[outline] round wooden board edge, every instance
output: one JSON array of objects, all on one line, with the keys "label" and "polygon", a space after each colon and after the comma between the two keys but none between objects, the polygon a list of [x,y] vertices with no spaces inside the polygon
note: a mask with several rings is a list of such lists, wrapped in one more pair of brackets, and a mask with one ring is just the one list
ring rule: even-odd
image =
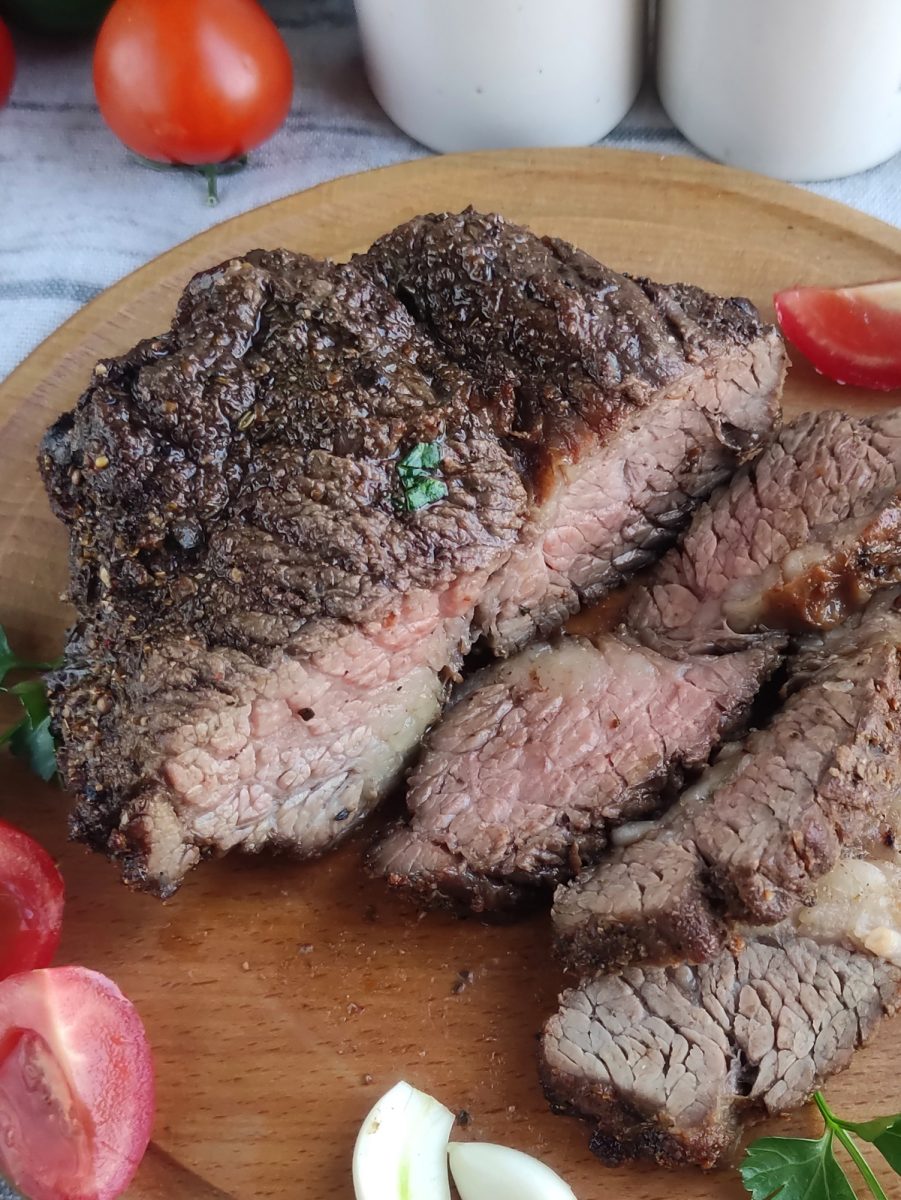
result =
[{"label": "round wooden board edge", "polygon": [[[885,248],[888,254],[901,255],[901,230],[840,204],[779,181],[697,159],[602,148],[587,149],[489,152],[423,158],[340,177],[241,213],[183,241],[111,285],[59,326],[0,384],[0,432],[58,358],[78,347],[84,333],[111,320],[126,305],[138,310],[147,284],[158,285],[161,263],[177,264],[184,283],[193,270],[221,259],[218,243],[246,238],[249,249],[262,213],[285,213],[287,220],[298,221],[298,241],[303,237],[302,217],[319,205],[341,204],[344,191],[358,181],[377,194],[380,180],[388,176],[405,181],[402,191],[410,197],[408,216],[416,214],[417,181],[429,176],[432,189],[443,174],[449,180],[469,168],[486,178],[492,170],[517,174],[534,169],[539,177],[557,174],[596,177],[600,200],[605,178],[640,174],[648,187],[670,185],[736,194],[785,212],[787,224],[797,214]],[[182,1195],[200,1198],[208,1194],[210,1186],[199,1176],[185,1175],[177,1161],[154,1149],[148,1159],[141,1194],[148,1197],[180,1187]],[[76,397],[60,395],[59,400],[72,402]]]},{"label": "round wooden board edge", "polygon": [[[277,214],[301,206],[299,217],[306,205],[326,204],[357,180],[375,186],[385,174],[410,176],[406,192],[415,199],[417,178],[423,173],[453,176],[461,167],[510,171],[539,170],[597,172],[599,185],[605,174],[644,170],[649,185],[654,182],[715,187],[723,193],[738,193],[768,206],[781,208],[885,246],[888,252],[901,255],[901,230],[839,202],[812,193],[799,186],[740,169],[690,157],[602,147],[491,151],[428,156],[338,177],[253,208],[217,224],[181,242],[110,285],[56,328],[0,383],[0,421],[9,418],[17,403],[27,397],[55,352],[55,344],[76,342],[80,330],[97,327],[122,307],[121,299],[138,297],[145,279],[158,271],[160,263],[167,260],[199,260],[208,244],[214,247],[225,235],[251,235],[263,212]],[[409,217],[417,214],[417,205],[411,201]],[[217,252],[210,250],[211,266]]]}]

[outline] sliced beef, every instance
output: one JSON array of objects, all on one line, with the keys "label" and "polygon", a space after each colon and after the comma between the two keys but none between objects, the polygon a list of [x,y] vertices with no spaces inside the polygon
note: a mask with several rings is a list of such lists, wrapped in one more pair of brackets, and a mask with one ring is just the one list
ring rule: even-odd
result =
[{"label": "sliced beef", "polygon": [[519,464],[531,496],[529,521],[517,549],[479,601],[479,625],[497,650],[506,653],[555,628],[582,604],[595,600],[656,557],[688,520],[695,505],[769,438],[778,422],[785,355],[780,339],[746,300],[724,300],[685,285],[660,285],[618,274],[562,241],[538,237],[500,217],[468,212],[417,217],[378,241],[359,262],[395,293],[452,358],[474,374],[491,405],[495,428]]},{"label": "sliced beef", "polygon": [[784,428],[762,457],[747,467],[697,515],[682,545],[666,556],[633,609],[630,623],[645,643],[686,653],[722,652],[745,646],[759,625],[796,631],[832,626],[898,568],[898,490],[901,485],[901,409],[865,421],[837,412],[802,415]]},{"label": "sliced beef", "polygon": [[480,674],[429,738],[427,750],[410,779],[411,822],[391,833],[375,850],[371,864],[393,884],[414,890],[422,899],[462,901],[477,911],[514,907],[594,860],[606,844],[609,824],[658,811],[665,797],[676,793],[687,769],[705,764],[713,746],[743,721],[773,654],[762,646],[741,654],[677,661],[613,636],[596,643],[569,637],[555,648],[543,642]]},{"label": "sliced beef", "polygon": [[[894,412],[868,422],[833,413],[798,418],[697,513],[681,546],[672,550],[632,600],[623,634],[606,636],[593,650],[563,643],[559,671],[547,656],[537,677],[530,655],[475,678],[427,745],[409,786],[410,830],[397,830],[373,856],[374,866],[396,885],[434,899],[468,897],[476,911],[511,903],[526,889],[571,876],[601,855],[609,827],[666,805],[683,771],[701,763],[748,709],[750,701],[778,661],[786,629],[828,626],[893,578],[901,563],[897,501],[901,472],[901,414]],[[721,925],[710,913],[700,879],[705,870],[694,849],[683,849],[682,815],[660,832],[657,843],[616,853],[582,876],[572,895],[558,900],[563,941],[573,935],[575,956],[590,952],[595,936],[593,905],[601,904],[605,954],[623,957],[682,947],[688,956],[713,954],[722,943]],[[688,664],[694,705],[671,689],[676,663]],[[729,626],[727,604],[741,598],[741,632]],[[654,857],[663,838],[669,844],[665,864]],[[728,666],[715,672],[709,657],[719,655]],[[591,697],[588,737],[585,724],[585,696]],[[805,548],[812,559],[794,565]],[[582,755],[575,768],[571,746]]]},{"label": "sliced beef", "polygon": [[823,639],[819,669],[793,694],[769,727],[751,738],[732,778],[698,809],[694,822],[694,837],[716,892],[725,902],[729,915],[756,923],[776,923],[810,895],[813,883],[835,865],[843,849],[858,850],[896,830],[901,782],[901,596],[894,593],[857,620]]},{"label": "sliced beef", "polygon": [[[184,292],[171,331],[97,367],[89,391],[46,435],[40,461],[54,508],[71,530],[71,599],[81,614],[52,694],[63,783],[77,795],[74,833],[122,860],[127,879],[163,894],[172,891],[188,868],[207,852],[276,843],[310,855],[343,837],[397,779],[420,735],[439,712],[446,685],[470,643],[475,604],[517,540],[526,508],[525,491],[471,378],[421,334],[404,308],[360,271],[283,252],[254,252],[195,277]],[[422,443],[439,446],[441,497],[412,510],[399,466]]]},{"label": "sliced beef", "polygon": [[769,724],[727,755],[657,824],[632,844],[615,848],[602,862],[556,893],[553,913],[558,946],[569,963],[580,969],[648,959],[703,961],[717,954],[735,923],[776,924],[810,899],[817,881],[835,866],[841,853],[860,851],[901,832],[901,594],[892,590],[833,632],[810,638],[790,664],[789,698]]},{"label": "sliced beef", "polygon": [[559,1010],[545,1025],[541,1046],[541,1072],[548,1097],[558,1111],[584,1115],[595,1125],[590,1148],[608,1164],[647,1158],[667,1167],[693,1163],[709,1168],[734,1147],[744,1121],[786,1112],[803,1103],[826,1078],[847,1066],[856,1047],[870,1036],[884,1014],[894,1013],[901,1001],[901,967],[839,945],[824,944],[783,929],[753,936],[699,967],[630,968],[618,974],[596,975],[562,995]]},{"label": "sliced beef", "polygon": [[853,517],[833,528],[815,530],[809,543],[790,552],[759,575],[734,582],[723,597],[723,612],[728,625],[738,633],[762,628],[781,629],[797,634],[834,628],[853,613],[861,611],[879,588],[901,582],[901,493],[896,490],[878,501],[873,511],[859,517]]},{"label": "sliced beef", "polygon": [[[98,366],[89,390],[46,436],[40,461],[54,508],[71,529],[71,597],[81,616],[52,695],[63,779],[78,796],[74,833],[121,859],[128,879],[165,895],[205,853],[274,843],[311,855],[342,838],[396,782],[424,730],[439,715],[447,685],[504,593],[508,610],[532,609],[521,564],[530,557],[540,478],[555,475],[555,504],[571,492],[577,509],[594,504],[579,482],[580,442],[564,460],[564,420],[547,463],[524,426],[532,401],[486,372],[477,381],[465,362],[366,272],[284,252],[254,252],[194,278],[169,332]],[[598,544],[649,551],[695,500],[757,447],[776,421],[783,360],[780,339],[743,303],[623,282],[605,318],[603,287],[568,310],[554,345],[554,371],[573,358],[565,405],[572,430],[590,419],[592,446],[605,446],[605,470],[622,493],[604,528],[586,516]],[[550,320],[578,274],[562,267],[553,300],[516,308],[517,339],[551,351]],[[537,286],[537,274],[513,256],[504,271],[511,297]],[[567,576],[564,603],[541,601],[543,626],[557,623],[579,599]],[[504,222],[470,216],[486,237],[485,263],[496,253],[491,230]],[[594,549],[559,551],[566,563],[589,561]],[[573,321],[590,310],[589,330],[578,336]],[[575,571],[591,595],[592,567]],[[631,461],[644,437],[641,465]]]},{"label": "sliced beef", "polygon": [[596,868],[587,870],[556,891],[552,910],[556,951],[573,970],[607,969],[636,962],[705,961],[715,957],[725,946],[727,927],[711,891],[704,864],[691,835],[691,820],[698,804],[735,771],[735,744],[726,747],[718,762],[681,796],[679,803],[658,822],[632,822],[616,832],[610,850]]}]

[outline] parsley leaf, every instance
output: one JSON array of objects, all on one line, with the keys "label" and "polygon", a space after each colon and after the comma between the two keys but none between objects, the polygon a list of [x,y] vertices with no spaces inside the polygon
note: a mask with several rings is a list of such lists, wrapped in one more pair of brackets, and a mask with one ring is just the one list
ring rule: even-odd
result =
[{"label": "parsley leaf", "polygon": [[755,1200],[856,1200],[856,1195],[843,1169],[834,1157],[833,1144],[836,1138],[847,1152],[875,1200],[887,1200],[885,1192],[850,1133],[855,1134],[876,1146],[896,1173],[901,1175],[901,1114],[859,1123],[844,1121],[832,1112],[821,1093],[815,1092],[814,1099],[826,1126],[823,1136],[815,1140],[776,1137],[759,1139],[750,1145],[739,1171],[746,1189]]},{"label": "parsley leaf", "polygon": [[411,512],[444,498],[447,494],[448,489],[442,481],[425,477],[412,483],[405,488],[405,506]]},{"label": "parsley leaf", "polygon": [[17,660],[11,649],[5,630],[0,625],[0,684],[8,672],[16,666]]},{"label": "parsley leaf", "polygon": [[829,1128],[819,1140],[774,1137],[759,1139],[749,1147],[740,1169],[742,1179],[753,1200],[770,1200],[773,1196],[783,1200],[856,1200],[854,1192],[842,1168],[836,1160],[832,1149],[834,1134]]},{"label": "parsley leaf", "polygon": [[439,466],[441,459],[440,448],[437,442],[417,443],[399,465],[401,470],[432,470]]},{"label": "parsley leaf", "polygon": [[[57,771],[55,743],[50,730],[50,711],[43,679],[35,678],[22,681],[10,687],[0,686],[0,691],[16,696],[22,708],[22,715],[18,721],[0,733],[0,747],[8,744],[12,753],[24,759],[32,769],[45,781],[52,779]],[[54,663],[29,663],[19,659],[11,649],[6,633],[0,625],[0,685],[10,671],[24,671],[41,672],[56,668],[62,660]]]},{"label": "parsley leaf", "polygon": [[855,1123],[844,1121],[839,1122],[843,1128],[857,1134],[861,1138],[875,1146],[897,1174],[901,1175],[901,1113],[861,1123]]},{"label": "parsley leaf", "polygon": [[430,472],[434,472],[440,466],[442,454],[439,441],[428,443],[417,443],[405,457],[398,462],[397,469],[402,495],[401,506],[408,511],[415,511],[447,496],[449,490],[443,480],[435,478]]},{"label": "parsley leaf", "polygon": [[14,727],[9,740],[10,748],[13,754],[24,759],[33,771],[46,781],[52,780],[57,771],[55,742],[50,731],[50,714],[46,691],[43,682],[39,680],[29,680],[15,685],[8,690],[19,698],[25,713],[23,719]]}]

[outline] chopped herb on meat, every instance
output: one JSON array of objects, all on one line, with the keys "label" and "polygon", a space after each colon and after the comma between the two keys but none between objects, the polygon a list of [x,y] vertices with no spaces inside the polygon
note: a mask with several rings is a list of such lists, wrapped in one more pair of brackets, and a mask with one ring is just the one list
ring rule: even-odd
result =
[{"label": "chopped herb on meat", "polygon": [[408,511],[414,511],[445,498],[448,493],[447,485],[430,473],[435,471],[441,464],[441,449],[438,441],[429,443],[417,443],[413,448],[398,464],[397,470],[402,490],[402,505]]}]

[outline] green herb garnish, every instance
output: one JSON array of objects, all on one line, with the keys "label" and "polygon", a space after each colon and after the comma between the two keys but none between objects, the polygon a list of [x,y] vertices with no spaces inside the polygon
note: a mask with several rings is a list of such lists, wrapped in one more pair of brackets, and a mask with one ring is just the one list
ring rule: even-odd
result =
[{"label": "green herb garnish", "polygon": [[832,1112],[821,1093],[816,1092],[814,1099],[823,1117],[826,1128],[821,1139],[808,1139],[775,1137],[759,1139],[749,1146],[740,1169],[745,1188],[754,1200],[849,1200],[856,1200],[856,1195],[844,1169],[834,1155],[834,1141],[838,1141],[846,1150],[875,1200],[887,1200],[885,1192],[851,1134],[876,1146],[896,1174],[901,1175],[901,1114],[859,1123],[842,1120]]},{"label": "green herb garnish", "polygon": [[12,753],[24,759],[41,778],[47,781],[53,778],[57,771],[55,743],[50,730],[50,715],[46,689],[42,678],[31,678],[5,687],[6,676],[11,672],[40,673],[57,668],[62,662],[33,663],[20,659],[12,650],[5,632],[0,625],[0,692],[15,696],[21,706],[22,714],[19,720],[0,733],[0,747],[8,745]]},{"label": "green herb garnish", "polygon": [[409,511],[415,511],[447,496],[448,490],[447,485],[432,474],[441,464],[441,448],[439,442],[417,443],[410,452],[398,463],[397,470],[402,493],[402,507]]}]

